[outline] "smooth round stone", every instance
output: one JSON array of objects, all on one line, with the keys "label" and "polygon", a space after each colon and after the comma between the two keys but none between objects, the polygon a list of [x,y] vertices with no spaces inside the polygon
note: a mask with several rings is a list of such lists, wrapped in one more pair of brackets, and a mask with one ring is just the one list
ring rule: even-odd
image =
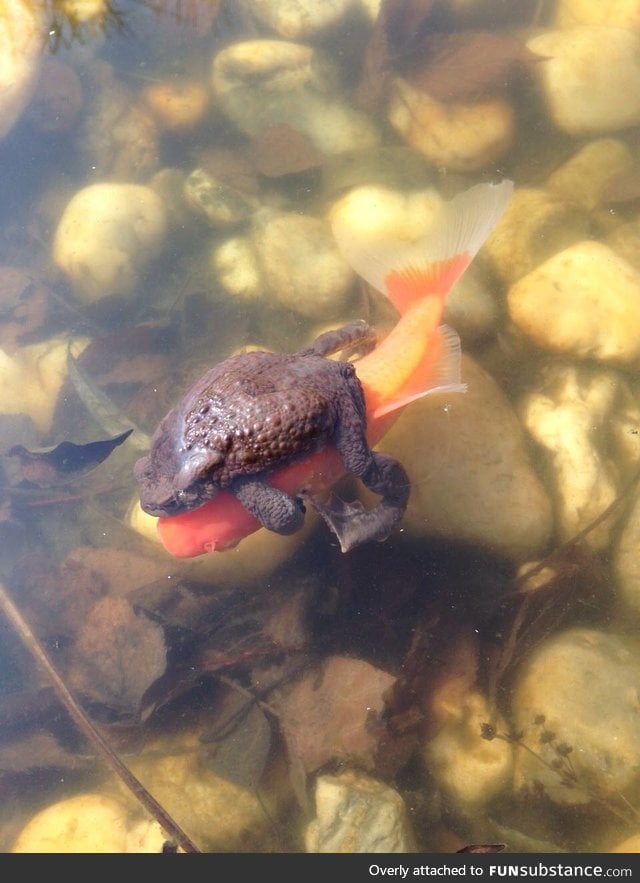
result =
[{"label": "smooth round stone", "polygon": [[617,596],[624,609],[636,616],[640,613],[640,557],[637,552],[640,547],[640,496],[636,490],[631,508],[617,542],[614,554],[614,564],[617,587]]},{"label": "smooth round stone", "polygon": [[424,236],[442,204],[442,198],[434,188],[414,189],[406,191],[379,185],[370,184],[355,187],[334,203],[329,214],[332,222],[339,221],[341,226],[349,230],[352,238],[366,248],[371,241],[382,238],[416,240]]},{"label": "smooth round stone", "polygon": [[307,136],[318,151],[327,155],[376,146],[380,140],[379,132],[368,116],[350,106],[339,94],[337,72],[331,62],[320,52],[306,45],[280,40],[252,40],[231,44],[219,52],[212,62],[212,85],[221,110],[244,134],[254,137],[264,129],[277,124],[286,124]]},{"label": "smooth round stone", "polygon": [[46,38],[43,5],[22,0],[12,0],[12,3],[3,3],[0,18],[0,138],[5,137],[11,130],[27,106],[36,87],[40,64],[43,57]]},{"label": "smooth round stone", "polygon": [[454,327],[464,342],[470,342],[478,339],[490,333],[497,326],[499,315],[498,306],[494,297],[490,291],[476,265],[472,265],[452,289],[446,301],[444,313],[444,321]]},{"label": "smooth round stone", "polygon": [[56,230],[53,247],[53,257],[56,264],[68,277],[77,295],[83,300],[93,302],[110,295],[132,295],[145,268],[159,253],[163,245],[167,227],[167,212],[162,198],[152,189],[140,185],[116,183],[101,183],[88,186],[77,192],[65,208]]},{"label": "smooth round stone", "polygon": [[640,273],[609,247],[597,241],[580,241],[554,255],[514,284],[508,291],[507,300],[510,317],[516,326],[539,347],[579,358],[621,364],[634,363],[640,356]]},{"label": "smooth round stone", "polygon": [[293,40],[305,40],[339,23],[355,4],[353,0],[324,0],[320,3],[315,0],[244,0],[246,8],[262,23],[286,39]]},{"label": "smooth round stone", "polygon": [[637,685],[640,680],[640,644],[631,637],[583,628],[575,628],[560,633],[540,645],[524,663],[514,689],[512,709],[514,730],[522,733],[521,741],[525,747],[519,748],[516,755],[515,789],[534,789],[541,786],[552,801],[564,805],[583,804],[600,801],[637,785],[640,779],[640,720]]},{"label": "smooth round stone", "polygon": [[523,430],[510,404],[494,380],[470,356],[463,356],[462,379],[468,386],[468,392],[428,397],[408,405],[378,447],[403,462],[411,482],[411,497],[401,528],[410,536],[439,538],[477,545],[509,559],[520,560],[535,557],[544,550],[553,527],[550,501],[531,464]]},{"label": "smooth round stone", "polygon": [[[204,729],[202,723],[191,730],[176,729],[175,735],[160,736],[157,740],[148,743],[143,752],[129,758],[129,766],[173,819],[194,841],[203,852],[268,852],[274,850],[277,836],[274,826],[279,824],[280,805],[289,783],[267,769],[264,785],[259,791],[218,773],[214,753],[206,749],[209,735],[219,723],[219,719],[205,720]],[[225,745],[233,751],[232,739],[221,739],[223,750]]]},{"label": "smooth round stone", "polygon": [[612,132],[640,124],[640,36],[621,28],[588,26],[584,25],[543,33],[529,40],[527,46],[531,51],[544,57],[532,70],[538,81],[550,115],[557,127],[572,135],[579,136]]},{"label": "smooth round stone", "polygon": [[601,138],[588,143],[550,175],[547,181],[547,189],[569,203],[580,206],[586,210],[591,211],[602,204],[602,192],[605,185],[616,173],[632,169],[634,162],[633,154],[627,145],[621,140],[612,138]]},{"label": "smooth round stone", "polygon": [[508,102],[500,98],[488,99],[472,103],[442,103],[416,89],[407,82],[399,78],[395,82],[388,110],[388,117],[392,126],[405,141],[419,151],[436,167],[462,173],[475,172],[493,165],[512,145],[515,133],[515,117],[513,109]]},{"label": "smooth round stone", "polygon": [[198,214],[203,215],[212,226],[223,228],[239,225],[249,219],[258,206],[257,201],[251,196],[215,177],[205,169],[199,167],[189,174],[184,184],[186,201]]},{"label": "smooth round stone", "polygon": [[209,91],[205,84],[196,79],[188,79],[184,78],[153,83],[146,87],[143,92],[144,101],[151,111],[159,125],[166,130],[179,132],[191,130],[200,124],[205,118],[209,104]]},{"label": "smooth round stone", "polygon": [[517,187],[502,217],[484,245],[483,252],[490,260],[496,272],[505,283],[512,283],[537,267],[543,261],[575,242],[586,238],[590,229],[588,215],[575,205],[544,189]]},{"label": "smooth round stone", "polygon": [[255,225],[253,240],[265,283],[272,297],[281,305],[309,319],[331,321],[344,315],[350,303],[355,277],[353,271],[341,255],[335,243],[329,224],[323,220],[294,212],[267,216]]},{"label": "smooth round stone", "polygon": [[69,350],[77,358],[88,344],[88,339],[78,339],[72,342],[65,336],[50,339],[22,347],[11,355],[4,350],[0,350],[0,411],[5,414],[28,414],[38,429],[45,434],[50,431],[58,396],[68,376],[67,365],[67,357]]},{"label": "smooth round stone", "polygon": [[[534,381],[539,388],[522,399],[521,407],[523,421],[531,435],[545,450],[556,506],[557,531],[561,542],[567,541],[589,526],[616,498],[620,489],[620,466],[626,458],[630,467],[637,457],[637,452],[626,450],[620,443],[640,420],[640,411],[627,384],[617,372],[551,363]],[[605,549],[610,541],[613,524],[609,519],[588,532],[583,541],[594,549]]]},{"label": "smooth round stone", "polygon": [[558,0],[555,15],[555,23],[560,27],[570,27],[576,25],[592,25],[624,28],[635,31],[640,31],[640,5],[637,0],[582,0]]},{"label": "smooth round stone", "polygon": [[[484,739],[482,735],[482,725],[492,718],[487,699],[478,692],[466,694],[460,703],[458,719],[450,722],[432,739],[424,745],[422,753],[427,770],[450,800],[467,810],[477,807],[493,799],[510,781],[513,768],[513,747],[505,741]],[[506,724],[500,719],[495,728],[500,731],[506,731]]]},{"label": "smooth round stone", "polygon": [[406,853],[414,850],[414,841],[405,805],[399,793],[384,783],[356,770],[346,770],[336,775],[326,774],[318,776],[315,786],[315,801],[316,815],[305,831],[305,845],[307,853]]},{"label": "smooth round stone", "polygon": [[111,797],[97,793],[86,793],[74,796],[51,805],[35,814],[20,832],[11,850],[16,853],[161,853],[168,836],[157,822],[136,817],[127,806]]},{"label": "smooth round stone", "polygon": [[225,240],[221,243],[215,244],[210,253],[210,265],[220,284],[228,294],[247,301],[257,301],[261,299],[264,293],[264,281],[259,267],[255,249],[250,238],[242,235]]},{"label": "smooth round stone", "polygon": [[322,166],[323,187],[325,194],[330,198],[337,198],[349,190],[361,187],[378,187],[401,192],[422,191],[431,186],[434,176],[433,169],[420,152],[405,146],[395,144],[346,153],[329,158]]},{"label": "smooth round stone", "polygon": [[629,263],[636,271],[640,273],[640,216],[637,216],[627,222],[619,225],[608,234],[605,239],[605,244],[612,248],[614,252]]}]

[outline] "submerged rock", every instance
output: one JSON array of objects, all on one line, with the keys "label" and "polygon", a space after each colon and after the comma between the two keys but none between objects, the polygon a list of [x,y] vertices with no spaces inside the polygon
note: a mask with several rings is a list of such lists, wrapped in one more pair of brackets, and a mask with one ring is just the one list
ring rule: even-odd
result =
[{"label": "submerged rock", "polygon": [[55,234],[53,246],[53,258],[58,267],[65,273],[79,298],[90,303],[110,295],[133,295],[144,268],[158,255],[163,244],[167,228],[167,213],[163,199],[150,188],[140,185],[106,182],[88,186],[78,191],[65,208]]},{"label": "submerged rock", "polygon": [[[538,390],[524,397],[521,404],[524,423],[533,437],[545,450],[556,509],[558,538],[562,542],[567,541],[589,526],[616,498],[621,489],[620,482],[621,465],[629,467],[638,460],[635,445],[631,444],[640,422],[640,410],[626,382],[617,372],[551,363],[537,378]],[[588,533],[584,540],[591,548],[602,549],[608,545],[614,524],[609,519]]]},{"label": "submerged rock", "polygon": [[622,140],[614,138],[601,138],[589,142],[581,148],[568,160],[557,168],[548,178],[547,186],[550,191],[571,204],[578,205],[590,212],[602,204],[603,189],[609,180],[617,173],[632,169],[634,161],[632,152]]},{"label": "submerged rock", "polygon": [[484,245],[484,252],[490,259],[498,275],[507,283],[512,283],[533,270],[541,263],[576,241],[585,239],[589,231],[588,216],[575,205],[546,190],[539,188],[518,187],[498,224]]},{"label": "submerged rock", "polygon": [[511,559],[520,560],[534,557],[544,551],[552,530],[552,518],[550,501],[531,464],[523,432],[511,405],[493,379],[469,356],[463,358],[462,380],[468,384],[467,393],[427,397],[408,406],[378,447],[401,461],[409,474],[412,489],[408,507],[402,525],[407,534],[417,537],[435,537],[478,545]]},{"label": "submerged rock", "polygon": [[339,23],[355,4],[354,0],[323,0],[322,4],[314,0],[243,0],[245,6],[259,21],[286,39],[295,40],[307,39]]},{"label": "submerged rock", "polygon": [[313,853],[405,853],[413,851],[413,837],[404,803],[399,793],[383,783],[359,771],[346,770],[336,775],[325,774],[318,777],[315,786],[316,817],[308,826],[305,835],[306,852]]},{"label": "submerged rock", "polygon": [[307,136],[319,152],[329,155],[376,145],[380,139],[377,129],[368,117],[345,102],[336,87],[337,73],[328,59],[310,46],[286,41],[258,39],[231,44],[214,57],[212,83],[221,110],[244,134],[254,137],[267,127],[284,123]]},{"label": "submerged rock", "polygon": [[635,0],[609,0],[605,3],[592,0],[558,0],[555,16],[555,23],[560,27],[570,27],[576,25],[593,25],[624,28],[640,33],[640,7]]},{"label": "submerged rock", "polygon": [[36,87],[40,63],[46,38],[43,6],[24,0],[12,0],[11,4],[3,4],[0,19],[0,139],[5,137],[11,130],[25,109]]},{"label": "submerged rock", "polygon": [[135,814],[121,802],[108,796],[97,793],[85,793],[60,801],[36,813],[20,832],[11,850],[14,853],[160,853],[168,838],[158,823]]},{"label": "submerged rock", "polygon": [[621,635],[583,628],[573,628],[552,637],[539,646],[525,663],[514,689],[513,710],[515,730],[522,733],[522,747],[517,750],[515,778],[517,789],[532,789],[541,786],[552,801],[566,805],[598,802],[617,792],[624,792],[640,782],[640,717],[637,685],[640,678],[640,646],[636,640]]},{"label": "submerged rock", "polygon": [[550,116],[558,128],[571,135],[580,136],[618,131],[640,123],[640,36],[628,30],[614,27],[580,25],[539,34],[528,41],[527,47],[543,59],[534,68]]},{"label": "submerged rock", "polygon": [[186,201],[198,214],[203,215],[213,227],[227,228],[243,223],[249,219],[258,206],[257,200],[252,196],[234,187],[215,177],[207,169],[199,168],[190,173],[184,184]]},{"label": "submerged rock", "polygon": [[[451,801],[468,810],[490,801],[510,783],[513,767],[513,746],[502,740],[486,740],[482,734],[482,725],[493,718],[489,705],[483,694],[472,692],[463,697],[459,707],[457,719],[449,721],[438,734],[424,745],[422,753],[427,769]],[[504,722],[499,720],[497,727],[503,733],[506,728]]]},{"label": "submerged rock", "polygon": [[329,224],[324,220],[296,212],[268,214],[256,219],[252,239],[266,289],[273,299],[282,306],[310,319],[327,322],[340,319],[346,314],[355,280],[354,272],[340,253],[333,238]]},{"label": "submerged rock", "polygon": [[626,517],[626,521],[617,541],[614,553],[614,564],[617,587],[617,596],[622,606],[624,616],[631,612],[636,617],[640,612],[640,558],[638,551],[640,544],[640,497],[636,491],[633,503]]},{"label": "submerged rock", "polygon": [[554,255],[512,285],[507,296],[509,315],[516,326],[539,347],[560,353],[617,364],[634,363],[640,356],[640,273],[602,242],[584,240],[574,244]]},{"label": "submerged rock", "polygon": [[11,355],[4,350],[0,350],[0,413],[9,414],[28,414],[41,432],[46,434],[50,430],[58,395],[68,375],[67,366],[67,354],[70,350],[77,358],[88,342],[85,338],[70,342],[66,337],[56,337],[42,342],[23,346]]},{"label": "submerged rock", "polygon": [[410,145],[420,151],[435,166],[462,173],[474,172],[492,166],[511,146],[515,136],[515,117],[513,109],[507,101],[501,98],[485,99],[477,102],[444,104],[416,89],[404,80],[396,79],[388,113],[391,125]]}]

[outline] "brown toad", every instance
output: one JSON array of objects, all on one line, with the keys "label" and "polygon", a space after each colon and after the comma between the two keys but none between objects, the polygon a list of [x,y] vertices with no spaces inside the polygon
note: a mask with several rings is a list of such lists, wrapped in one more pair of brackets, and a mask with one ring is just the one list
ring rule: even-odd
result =
[{"label": "brown toad", "polygon": [[223,489],[233,493],[249,513],[268,529],[284,535],[298,531],[304,520],[304,503],[300,496],[293,497],[269,484],[269,474],[330,444],[336,447],[346,471],[360,479],[371,490],[384,498],[371,512],[336,500],[326,504],[311,500],[335,532],[344,551],[368,540],[385,538],[403,516],[409,493],[409,481],[401,464],[389,457],[370,450],[366,437],[366,410],[362,387],[351,362],[331,360],[326,356],[351,346],[372,347],[376,335],[365,322],[355,322],[317,338],[312,345],[291,355],[257,351],[232,356],[210,370],[192,386],[180,403],[162,420],[152,439],[150,451],[135,464],[142,508],[154,516],[172,516],[200,507]]}]

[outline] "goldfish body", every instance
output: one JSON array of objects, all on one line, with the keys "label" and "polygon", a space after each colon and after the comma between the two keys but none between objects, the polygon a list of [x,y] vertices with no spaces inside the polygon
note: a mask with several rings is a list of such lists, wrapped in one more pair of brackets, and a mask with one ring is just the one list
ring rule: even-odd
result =
[{"label": "goldfish body", "polygon": [[[339,219],[333,222],[334,235],[346,259],[364,279],[388,296],[400,315],[397,323],[384,339],[355,363],[330,361],[324,356],[360,339],[371,342],[370,328],[358,322],[322,336],[307,349],[288,355],[251,353],[226,360],[198,381],[160,425],[153,438],[150,453],[135,464],[143,508],[159,516],[158,531],[166,550],[179,557],[191,557],[232,547],[263,525],[286,534],[300,527],[304,509],[300,499],[310,500],[335,532],[344,552],[363,541],[385,538],[401,519],[409,494],[408,478],[398,461],[371,450],[405,406],[423,395],[464,391],[459,375],[460,347],[457,333],[441,323],[446,298],[498,221],[511,196],[513,184],[505,180],[500,185],[480,184],[443,204],[428,234],[417,242],[361,241]],[[360,477],[382,500],[372,511],[335,499],[322,503],[319,498],[347,471]]]}]

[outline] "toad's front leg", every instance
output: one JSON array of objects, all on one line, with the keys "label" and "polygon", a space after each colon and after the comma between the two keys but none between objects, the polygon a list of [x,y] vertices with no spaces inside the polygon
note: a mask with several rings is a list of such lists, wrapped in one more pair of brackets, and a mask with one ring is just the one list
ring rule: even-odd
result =
[{"label": "toad's front leg", "polygon": [[267,529],[276,533],[286,535],[293,534],[303,526],[305,511],[302,501],[289,495],[267,483],[256,478],[238,478],[233,482],[232,491],[245,509]]}]

